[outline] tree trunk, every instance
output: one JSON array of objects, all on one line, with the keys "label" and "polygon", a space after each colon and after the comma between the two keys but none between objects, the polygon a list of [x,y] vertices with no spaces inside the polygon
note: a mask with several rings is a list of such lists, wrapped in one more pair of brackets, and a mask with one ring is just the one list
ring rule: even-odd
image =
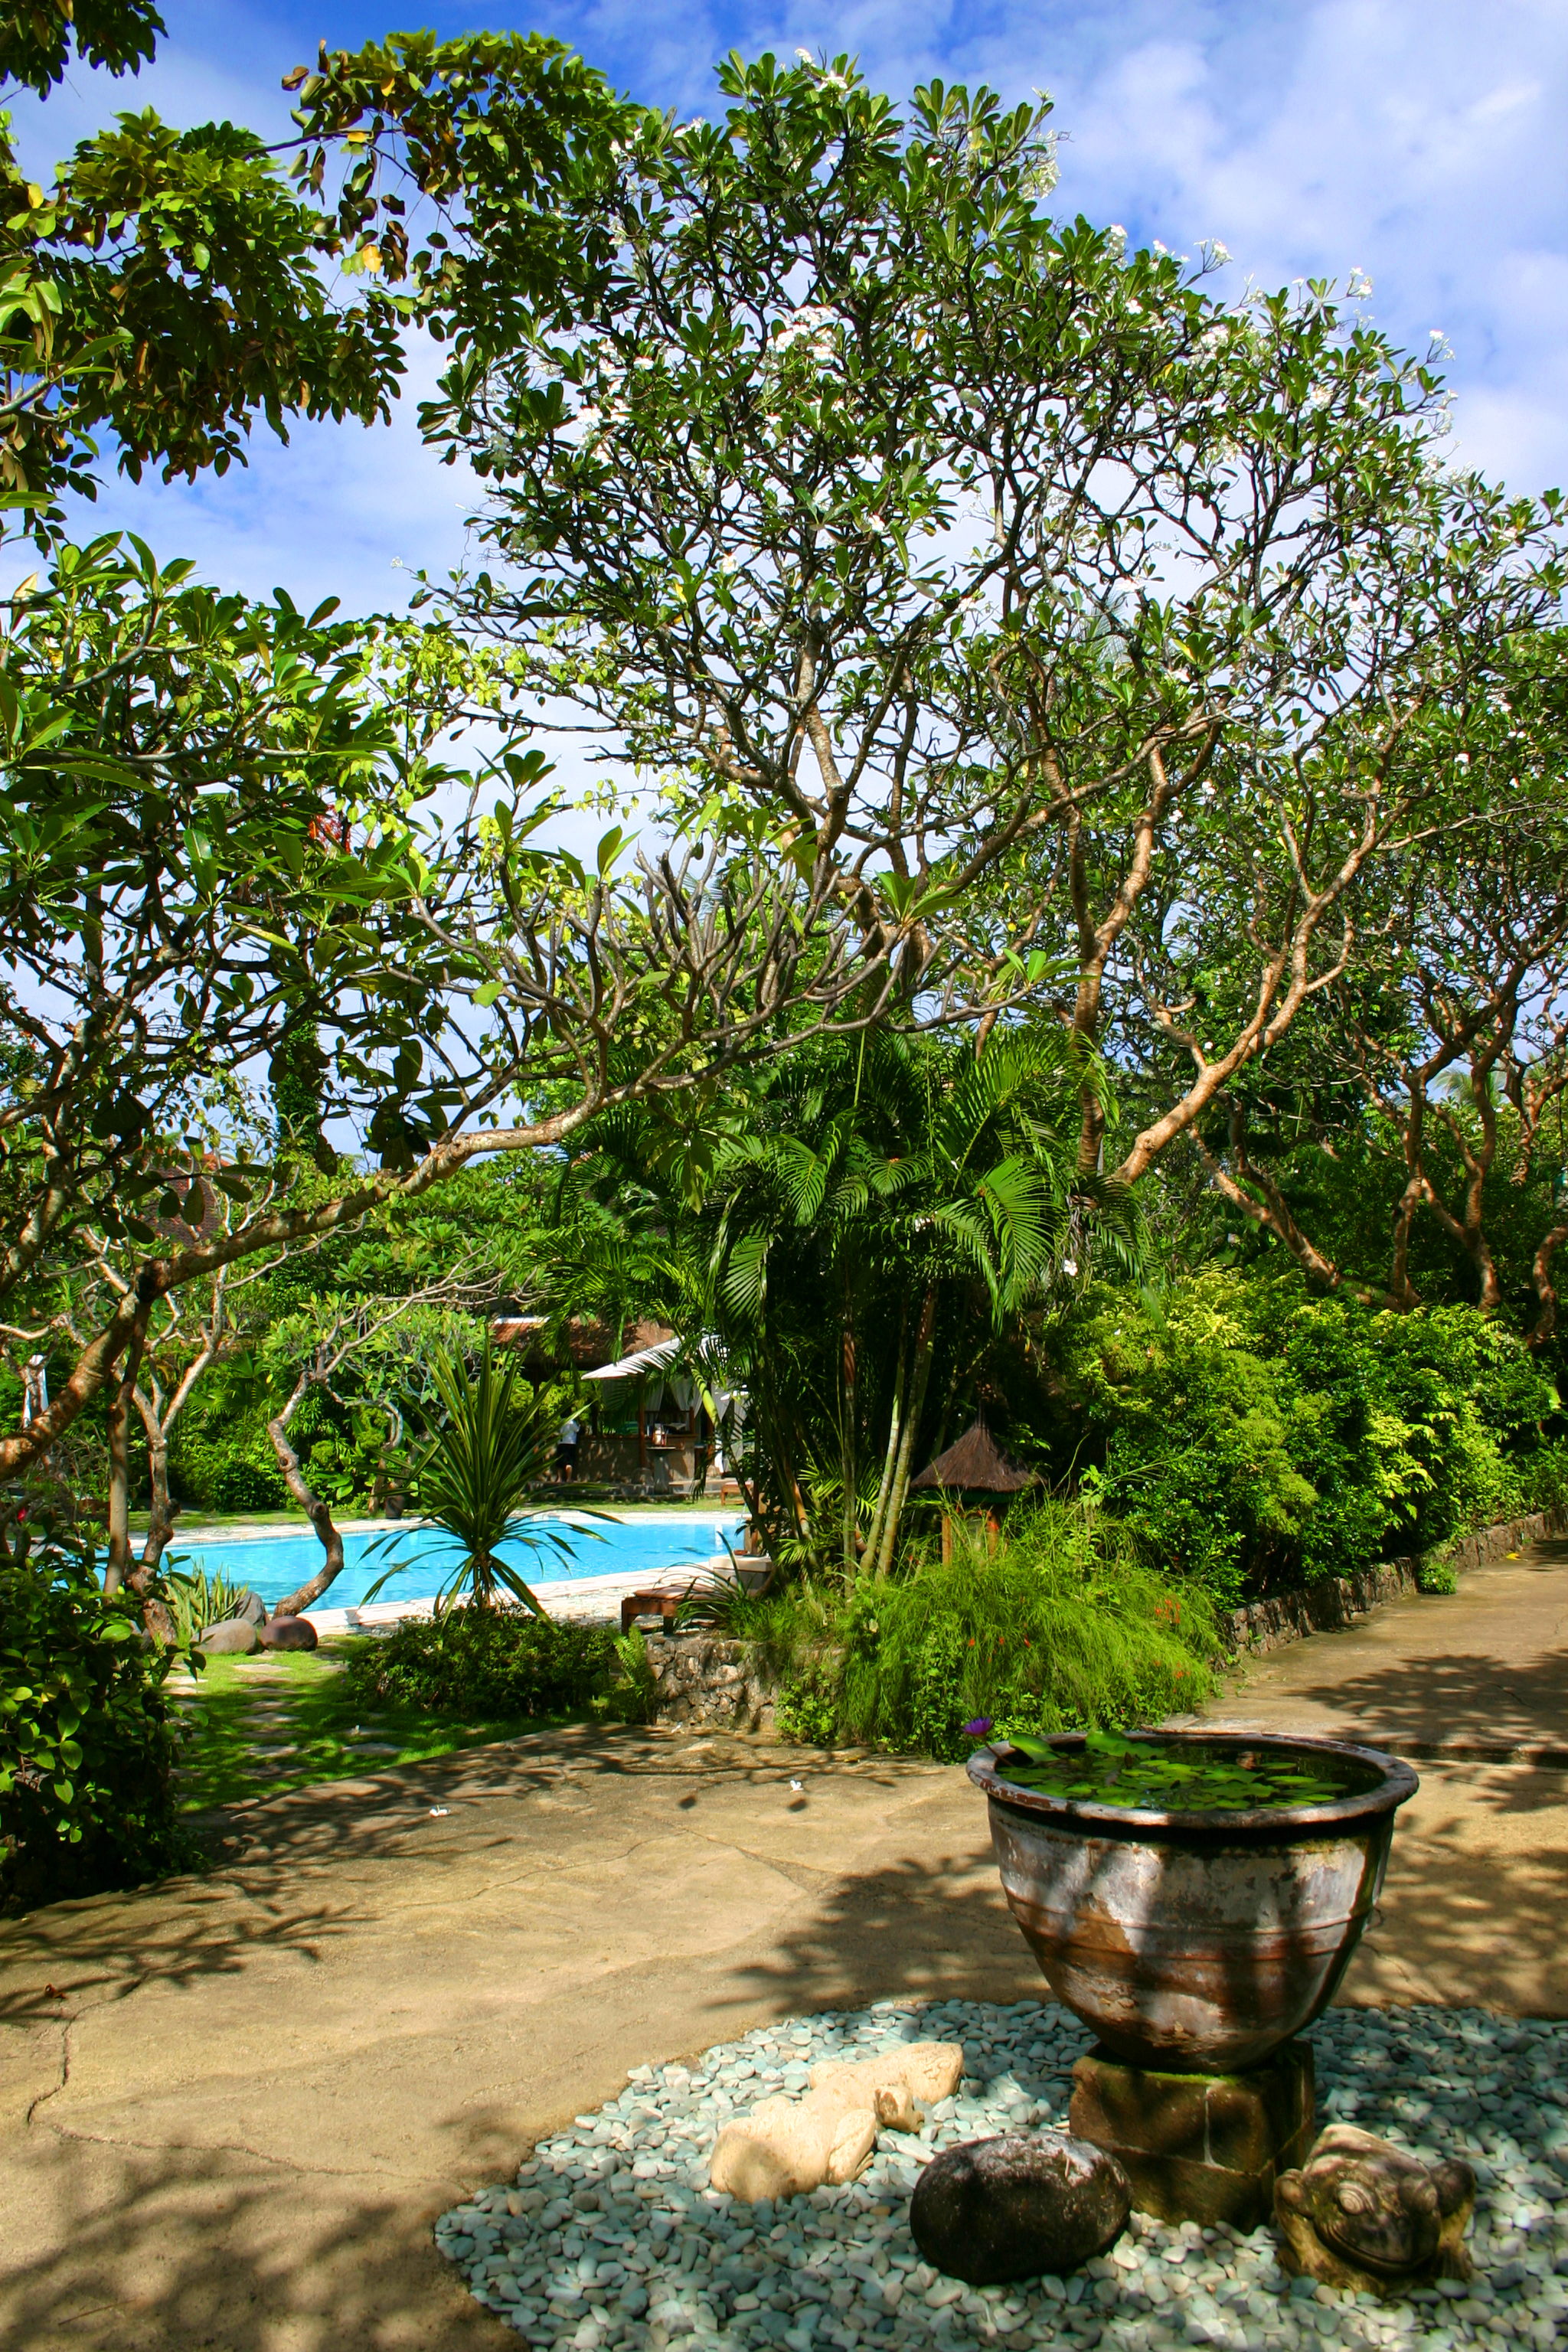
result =
[{"label": "tree trunk", "polygon": [[1557,1321],[1559,1300],[1552,1276],[1552,1264],[1556,1252],[1568,1238],[1568,1223],[1558,1223],[1542,1238],[1533,1258],[1532,1275],[1540,1304],[1540,1314],[1526,1338],[1526,1345],[1533,1350],[1544,1345],[1553,1335]]},{"label": "tree trunk", "polygon": [[129,1444],[131,1407],[139,1373],[143,1326],[134,1330],[121,1380],[111,1398],[107,1419],[109,1484],[107,1516],[108,1546],[103,1588],[106,1594],[117,1591],[126,1583],[131,1566],[129,1520]]},{"label": "tree trunk", "polygon": [[885,1575],[889,1571],[912,1466],[913,1450],[923,1408],[924,1398],[932,1359],[936,1294],[934,1285],[926,1294],[922,1303],[906,1400],[906,1412],[885,1523],[881,1531],[879,1553],[872,1564],[874,1574]]},{"label": "tree trunk", "polygon": [[[1231,1106],[1228,1135],[1237,1173],[1233,1177],[1207,1149],[1199,1134],[1194,1139],[1215,1189],[1247,1219],[1276,1234],[1309,1277],[1331,1290],[1338,1288],[1343,1278],[1338,1266],[1320,1251],[1297,1223],[1280,1190],[1265,1170],[1253,1163],[1248,1153],[1245,1109],[1239,1101]],[[1255,1185],[1261,1201],[1243,1188]]]},{"label": "tree trunk", "polygon": [[908,1378],[908,1323],[906,1308],[901,1314],[895,1363],[894,1387],[889,1432],[879,1490],[861,1561],[872,1573],[880,1549],[882,1527],[892,1492],[902,1428],[903,1407]]},{"label": "tree trunk", "polygon": [[168,1476],[168,1436],[166,1425],[143,1409],[143,1420],[146,1426],[150,1487],[150,1513],[148,1532],[142,1549],[140,1567],[150,1574],[156,1571],[174,1531],[174,1515],[170,1498]]},{"label": "tree trunk", "polygon": [[858,1488],[858,1360],[851,1292],[846,1277],[841,1364],[840,1423],[841,1475],[843,1486],[842,1522],[842,1557],[845,1578],[853,1579],[858,1566],[857,1516]]},{"label": "tree trunk", "polygon": [[109,1463],[107,1517],[108,1545],[102,1588],[107,1595],[119,1591],[124,1584],[130,1563],[129,1505],[129,1442],[130,1416],[127,1383],[122,1381],[113,1393],[106,1418]]},{"label": "tree trunk", "polygon": [[312,1605],[326,1592],[344,1565],[342,1538],[332,1519],[329,1507],[313,1493],[304,1476],[299,1458],[288,1439],[287,1429],[310,1383],[303,1376],[287,1403],[267,1424],[268,1436],[280,1469],[291,1494],[305,1510],[325,1554],[323,1564],[315,1575],[279,1602],[271,1613],[275,1616],[295,1615]]}]

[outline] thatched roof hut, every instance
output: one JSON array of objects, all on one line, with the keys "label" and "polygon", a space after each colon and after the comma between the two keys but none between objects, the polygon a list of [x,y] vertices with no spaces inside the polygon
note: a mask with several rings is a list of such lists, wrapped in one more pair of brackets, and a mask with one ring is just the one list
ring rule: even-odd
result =
[{"label": "thatched roof hut", "polygon": [[1012,1464],[995,1444],[983,1420],[977,1419],[969,1429],[910,1482],[910,1491],[938,1492],[949,1506],[942,1515],[942,1555],[944,1564],[952,1558],[954,1503],[960,1518],[977,1517],[987,1521],[992,1546],[998,1542],[1006,1498],[1038,1484],[1037,1475]]},{"label": "thatched roof hut", "polygon": [[1014,1465],[999,1449],[982,1419],[977,1419],[969,1429],[910,1482],[910,1491],[1012,1495],[1037,1485],[1037,1475]]}]

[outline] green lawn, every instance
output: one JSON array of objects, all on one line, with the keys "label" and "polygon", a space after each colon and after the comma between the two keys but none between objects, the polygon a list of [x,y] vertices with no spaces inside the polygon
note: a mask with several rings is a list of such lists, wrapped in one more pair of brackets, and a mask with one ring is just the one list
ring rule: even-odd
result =
[{"label": "green lawn", "polygon": [[334,1642],[311,1654],[263,1654],[247,1658],[215,1657],[195,1681],[181,1674],[170,1683],[191,1729],[180,1774],[184,1810],[197,1811],[443,1756],[468,1746],[549,1727],[549,1718],[468,1721],[433,1717],[416,1707],[377,1706],[369,1710],[344,1688],[342,1667],[351,1644]]}]

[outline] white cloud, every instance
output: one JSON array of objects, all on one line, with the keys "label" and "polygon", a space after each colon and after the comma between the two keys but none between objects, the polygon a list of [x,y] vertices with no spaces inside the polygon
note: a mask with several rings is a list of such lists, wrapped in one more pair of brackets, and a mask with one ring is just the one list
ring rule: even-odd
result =
[{"label": "white cloud", "polygon": [[286,447],[262,422],[250,434],[248,465],[185,483],[163,484],[150,472],[138,486],[106,471],[97,504],[81,511],[82,530],[126,528],[141,532],[163,556],[189,556],[220,587],[263,597],[280,584],[302,605],[335,594],[353,612],[404,610],[414,572],[423,568],[438,579],[465,558],[464,520],[476,504],[479,488],[467,466],[446,467],[420,439],[415,415],[419,402],[432,392],[438,366],[435,347],[416,340],[390,425],[292,422]]},{"label": "white cloud", "polygon": [[[991,72],[1015,89],[1036,78],[1052,83],[1064,129],[1062,198],[1098,217],[1123,217],[1184,251],[1202,235],[1220,236],[1236,257],[1236,269],[1272,283],[1363,268],[1374,280],[1376,318],[1400,340],[1419,345],[1435,321],[1453,346],[1457,451],[1526,490],[1568,475],[1568,427],[1559,390],[1568,350],[1563,118],[1568,107],[1568,13],[1531,0],[1502,0],[1482,11],[1461,0],[1435,0],[1417,11],[1400,0],[1341,0],[1276,13],[1237,5],[1167,11],[1164,29],[1139,37],[1140,9],[1115,9],[1131,35],[1120,51],[1068,41],[1056,72],[1018,10],[986,45]],[[1081,19],[1077,9],[1054,18],[1053,31]]]},{"label": "white cloud", "polygon": [[[684,112],[717,113],[711,67],[727,48],[858,52],[869,78],[900,97],[926,75],[994,82],[1011,100],[1049,89],[1063,134],[1060,204],[1189,253],[1202,236],[1221,238],[1235,257],[1228,283],[1368,271],[1377,320],[1402,340],[1421,344],[1436,321],[1453,345],[1457,451],[1523,490],[1568,480],[1568,422],[1561,390],[1568,362],[1568,14],[1558,0],[1002,0],[981,13],[950,0],[784,0],[782,5],[607,0],[585,7],[548,0],[528,20],[571,41],[624,89]],[[460,557],[467,485],[418,445],[410,391],[391,430],[302,425],[284,451],[258,426],[248,469],[192,487],[106,485],[99,519],[133,523],[163,551],[189,553],[224,583],[262,592],[279,581],[301,600],[334,592],[360,611],[398,601],[393,557],[440,572]],[[153,103],[181,123],[225,112],[276,138],[288,123],[277,76],[313,49],[315,27],[287,9],[190,0],[169,9],[173,37],[152,72],[134,84],[79,74],[43,109],[18,109],[35,169],[120,107]],[[351,43],[384,28],[366,0],[343,0],[331,34]],[[455,8],[436,8],[443,30],[460,28]]]}]

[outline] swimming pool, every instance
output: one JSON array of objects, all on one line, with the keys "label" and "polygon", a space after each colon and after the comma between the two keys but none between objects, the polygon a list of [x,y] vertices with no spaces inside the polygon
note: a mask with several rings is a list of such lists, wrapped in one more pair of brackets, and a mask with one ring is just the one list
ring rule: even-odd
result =
[{"label": "swimming pool", "polygon": [[[564,1513],[549,1515],[549,1525],[569,1548],[564,1553],[551,1542],[533,1549],[517,1542],[502,1548],[502,1555],[531,1583],[542,1585],[608,1575],[640,1575],[709,1559],[731,1546],[740,1550],[744,1521],[687,1513],[657,1519],[581,1518]],[[323,1610],[355,1606],[390,1566],[399,1570],[376,1598],[383,1601],[432,1599],[460,1557],[459,1548],[439,1529],[413,1524],[395,1531],[395,1544],[385,1530],[344,1533],[345,1567],[320,1602]],[[201,1568],[235,1584],[247,1585],[269,1608],[318,1571],[323,1554],[313,1534],[307,1534],[174,1541],[165,1564],[177,1570]]]}]

